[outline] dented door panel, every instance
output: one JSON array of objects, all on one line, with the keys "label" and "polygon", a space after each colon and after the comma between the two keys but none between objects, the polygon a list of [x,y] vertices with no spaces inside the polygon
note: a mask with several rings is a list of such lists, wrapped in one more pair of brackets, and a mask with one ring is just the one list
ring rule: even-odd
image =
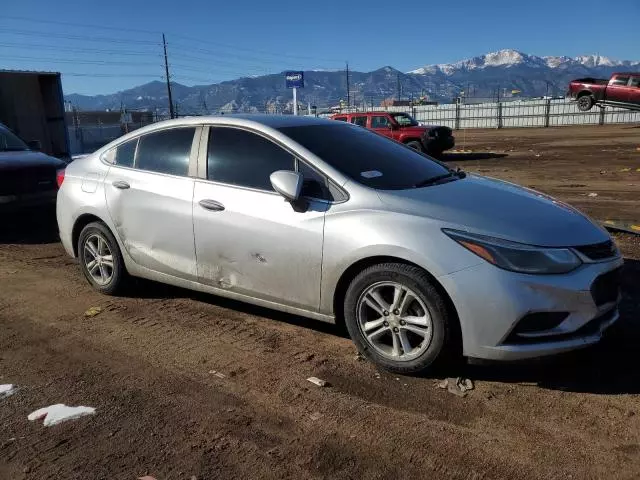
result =
[{"label": "dented door panel", "polygon": [[[167,175],[114,166],[109,171],[105,183],[107,206],[118,236],[127,252],[137,264],[158,272],[193,280],[196,278],[195,252],[193,238],[192,205],[194,182],[192,178]],[[125,189],[115,188],[113,182],[125,182],[130,186]]]},{"label": "dented door panel", "polygon": [[[194,194],[194,228],[198,269],[198,281],[205,284],[279,303],[315,311],[319,308],[324,217],[328,205],[324,202],[311,202],[306,212],[298,212],[279,195],[275,193],[225,185],[197,179]],[[223,209],[210,210],[200,204],[201,200],[216,201]]]}]

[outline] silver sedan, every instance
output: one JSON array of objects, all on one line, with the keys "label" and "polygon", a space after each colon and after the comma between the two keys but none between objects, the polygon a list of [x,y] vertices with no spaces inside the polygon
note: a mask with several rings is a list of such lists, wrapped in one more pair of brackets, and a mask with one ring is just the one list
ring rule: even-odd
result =
[{"label": "silver sedan", "polygon": [[539,193],[515,185],[454,170],[400,144],[359,127],[335,121],[291,116],[226,116],[182,119],[158,123],[131,133],[67,167],[57,199],[57,216],[62,243],[69,255],[78,258],[85,277],[99,292],[117,294],[132,275],[218,295],[329,322],[344,322],[358,349],[376,364],[399,373],[416,373],[451,355],[510,360],[554,354],[596,343],[605,329],[618,319],[620,254],[607,232],[571,207]]}]

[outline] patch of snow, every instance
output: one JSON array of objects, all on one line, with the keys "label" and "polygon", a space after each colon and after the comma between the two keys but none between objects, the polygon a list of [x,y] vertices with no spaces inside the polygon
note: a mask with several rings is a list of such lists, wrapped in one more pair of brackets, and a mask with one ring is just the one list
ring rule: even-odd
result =
[{"label": "patch of snow", "polygon": [[514,65],[516,64],[523,63],[525,56],[524,58],[523,54],[515,50],[506,49],[495,52],[492,52],[484,55],[484,66]]},{"label": "patch of snow", "polygon": [[0,385],[0,398],[4,398],[10,396],[16,392],[16,387],[12,384],[4,384]]},{"label": "patch of snow", "polygon": [[72,407],[61,404],[55,404],[37,410],[28,415],[28,420],[32,421],[44,418],[43,424],[45,427],[54,425],[66,421],[82,417],[83,416],[95,414],[95,408],[83,406]]},{"label": "patch of snow", "polygon": [[597,55],[586,55],[574,57],[576,61],[587,67],[608,66],[617,66],[622,64],[622,62],[616,61],[611,59],[607,57],[602,56],[595,54]]},{"label": "patch of snow", "polygon": [[135,99],[139,101],[143,100],[143,97],[142,96],[139,96]]}]

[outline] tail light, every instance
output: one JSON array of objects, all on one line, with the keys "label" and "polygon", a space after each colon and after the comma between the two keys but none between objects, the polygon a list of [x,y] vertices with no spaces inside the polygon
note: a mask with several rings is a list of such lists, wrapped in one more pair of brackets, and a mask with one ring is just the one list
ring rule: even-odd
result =
[{"label": "tail light", "polygon": [[56,172],[56,182],[59,189],[62,185],[65,177],[65,169],[61,169]]}]

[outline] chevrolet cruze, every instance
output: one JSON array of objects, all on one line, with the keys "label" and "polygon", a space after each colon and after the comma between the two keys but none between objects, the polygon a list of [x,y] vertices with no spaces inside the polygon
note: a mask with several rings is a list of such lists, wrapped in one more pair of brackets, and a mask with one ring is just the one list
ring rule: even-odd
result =
[{"label": "chevrolet cruze", "polygon": [[68,254],[78,259],[84,276],[100,293],[117,294],[132,275],[239,300],[328,322],[344,322],[358,350],[378,365],[399,373],[418,373],[451,353],[486,359],[516,360],[562,352],[597,343],[605,329],[618,319],[619,273],[623,260],[607,232],[577,210],[545,195],[505,182],[452,169],[405,146],[354,125],[313,118],[289,116],[221,116],[171,120],[136,130],[67,167],[57,198],[57,218],[62,242]]}]

